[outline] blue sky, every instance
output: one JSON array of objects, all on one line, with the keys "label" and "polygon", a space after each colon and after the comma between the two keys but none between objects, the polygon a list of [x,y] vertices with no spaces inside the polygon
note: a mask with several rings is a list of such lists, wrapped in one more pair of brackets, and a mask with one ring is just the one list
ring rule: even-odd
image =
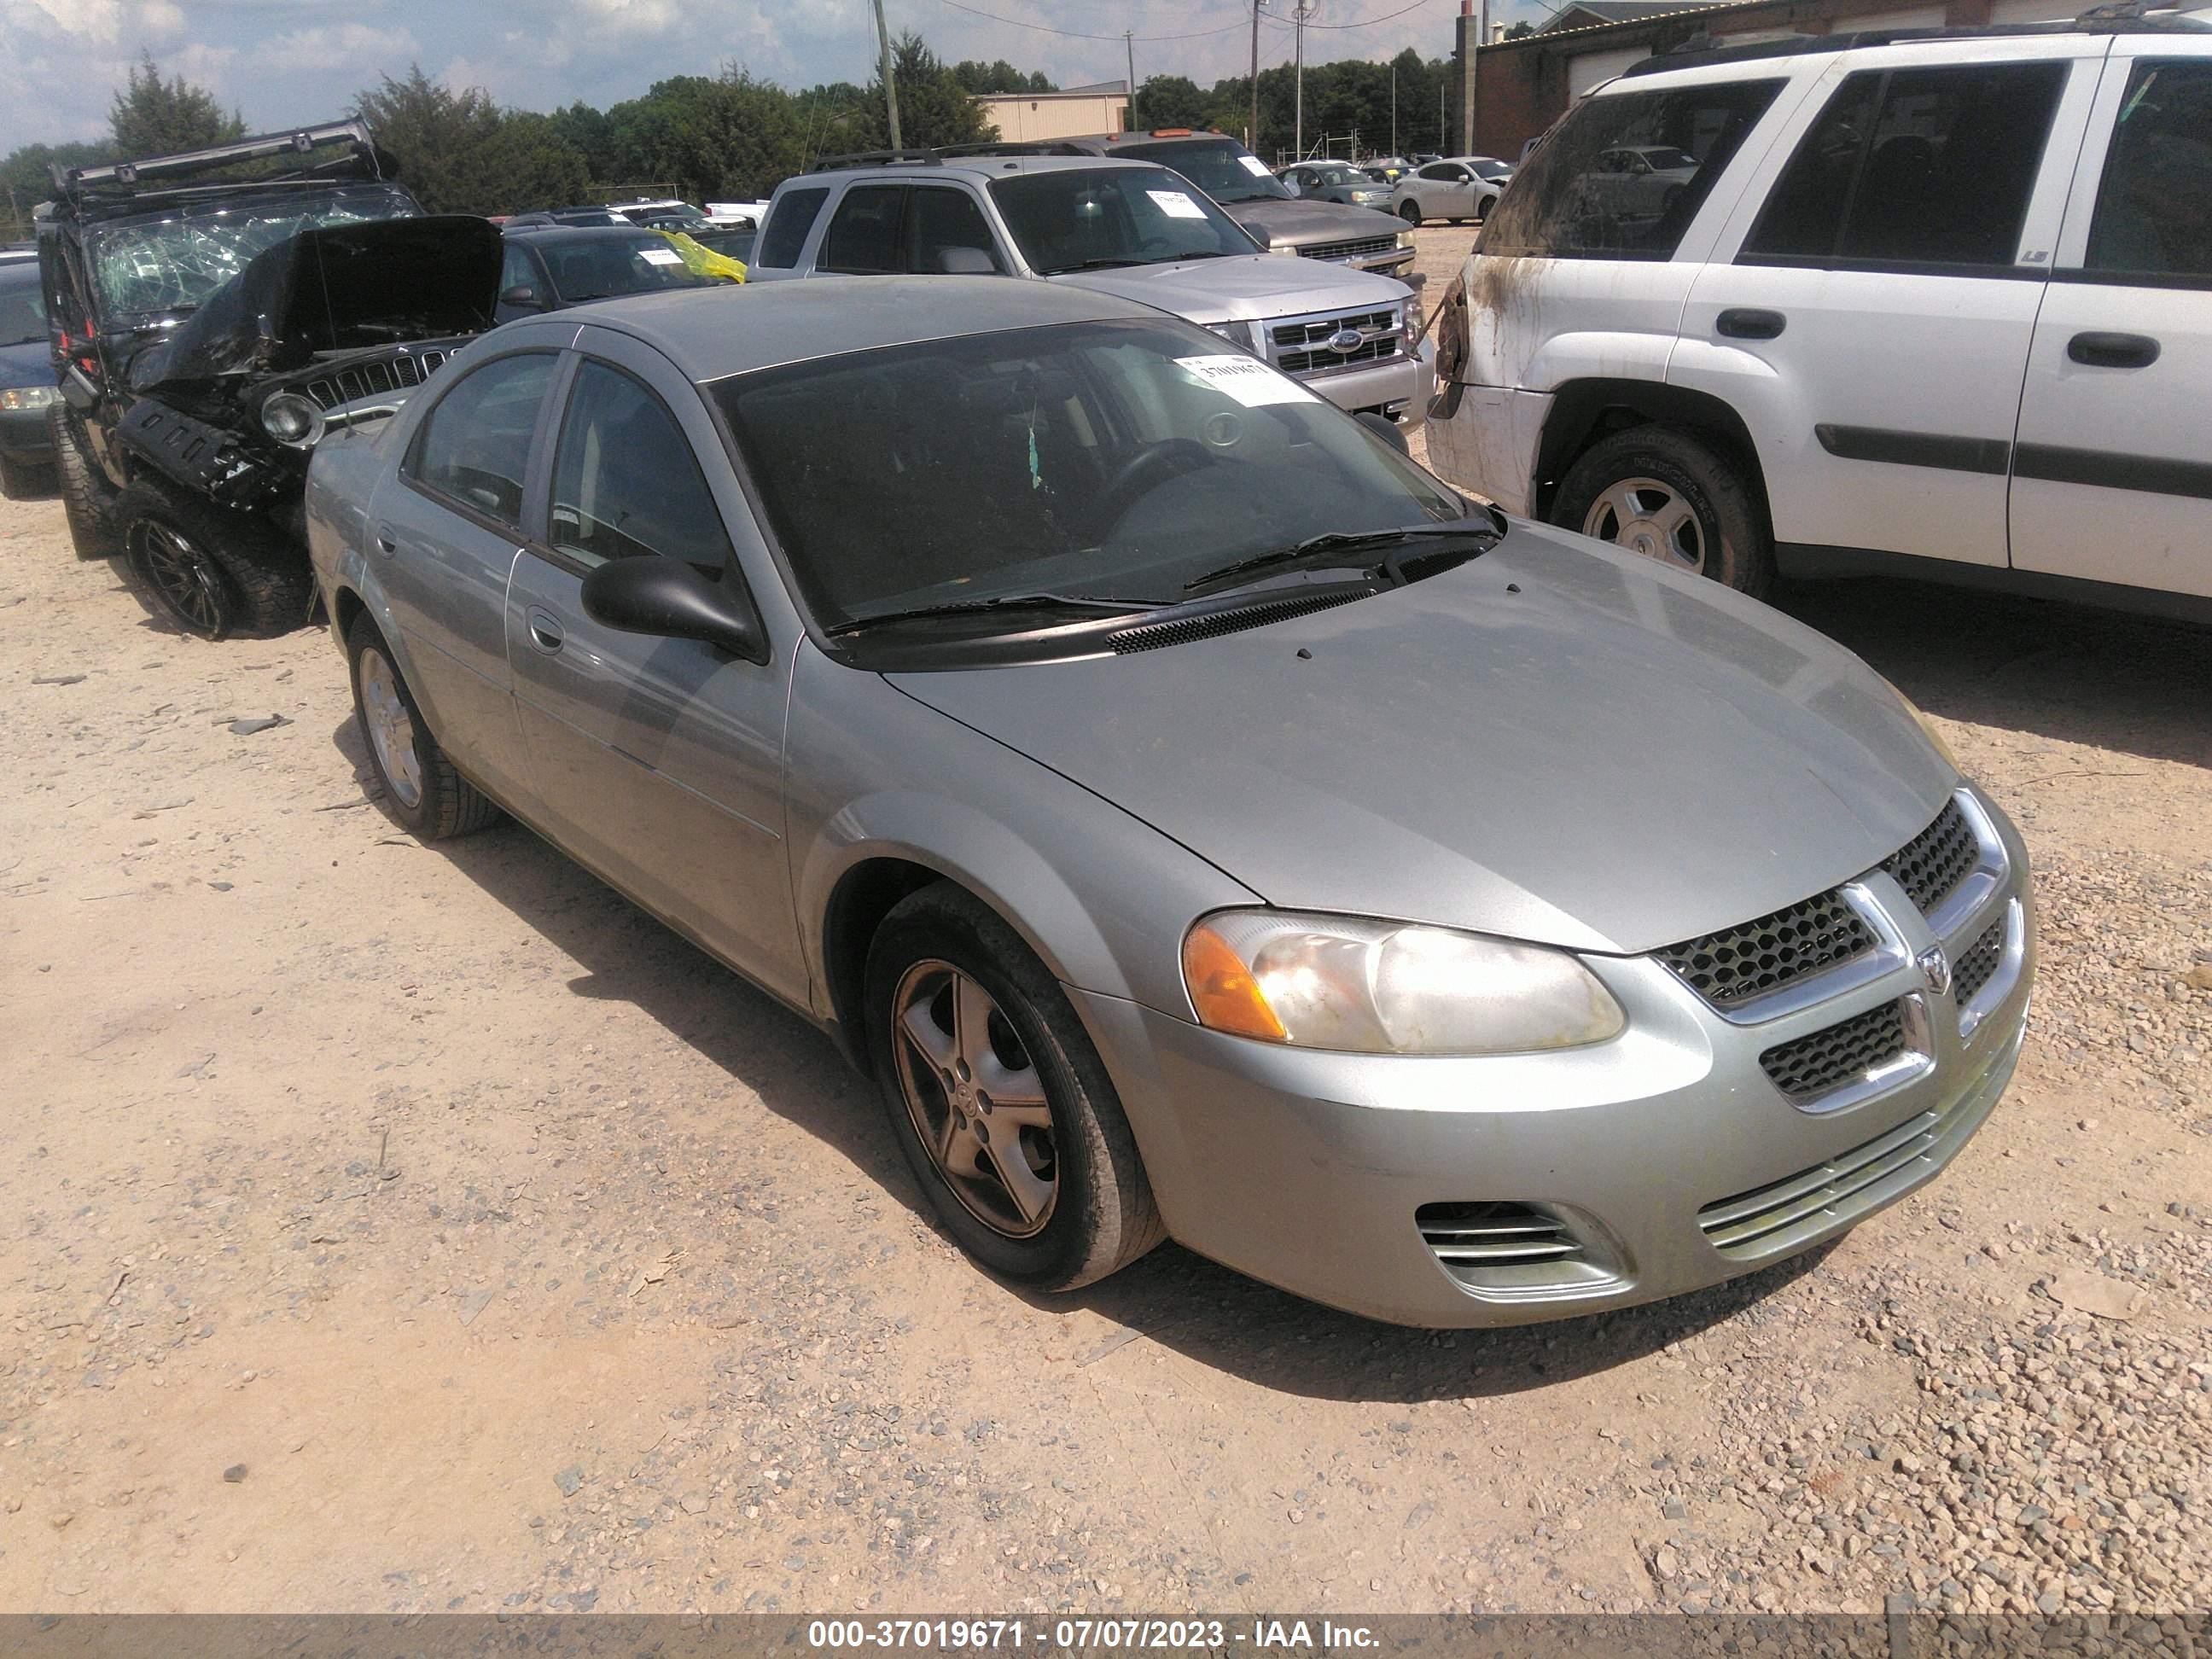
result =
[{"label": "blue sky", "polygon": [[[356,89],[416,63],[453,87],[482,86],[503,103],[545,109],[580,98],[603,108],[675,73],[712,73],[732,63],[787,85],[867,78],[874,49],[868,0],[0,0],[0,155],[25,143],[97,137],[105,132],[109,94],[143,50],[162,68],[210,87],[259,131],[338,114]],[[892,30],[918,29],[946,59],[1003,58],[1069,85],[1124,75],[1121,28],[1135,32],[1138,76],[1181,72],[1204,84],[1244,70],[1249,42],[1244,0],[1117,0],[1081,8],[1060,0],[972,0],[983,10],[1060,29],[1113,34],[1111,40],[1077,39],[979,16],[940,0],[884,0]],[[1386,59],[1410,44],[1429,57],[1449,54],[1457,0],[1423,0],[1389,21],[1309,33],[1309,62],[1355,55]],[[1315,24],[1354,24],[1401,10],[1406,0],[1320,0]],[[1262,64],[1290,61],[1292,30],[1271,20],[1262,26]],[[1493,0],[1493,15],[1505,21],[1547,9],[1520,0]],[[1286,15],[1292,0],[1271,0],[1270,11]]]}]

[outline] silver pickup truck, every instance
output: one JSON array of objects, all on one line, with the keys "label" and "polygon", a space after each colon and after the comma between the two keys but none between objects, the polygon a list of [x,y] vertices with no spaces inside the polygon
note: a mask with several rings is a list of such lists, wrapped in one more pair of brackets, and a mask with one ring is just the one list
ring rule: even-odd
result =
[{"label": "silver pickup truck", "polygon": [[1167,310],[1213,331],[1349,411],[1371,411],[1410,427],[1420,422],[1433,384],[1432,358],[1420,335],[1420,309],[1403,282],[1328,261],[1267,256],[1267,234],[1247,230],[1180,173],[1153,163],[1116,158],[1036,155],[957,156],[916,151],[891,159],[854,157],[787,180],[777,188],[748,269],[750,283],[822,276],[993,273],[1080,286]]}]

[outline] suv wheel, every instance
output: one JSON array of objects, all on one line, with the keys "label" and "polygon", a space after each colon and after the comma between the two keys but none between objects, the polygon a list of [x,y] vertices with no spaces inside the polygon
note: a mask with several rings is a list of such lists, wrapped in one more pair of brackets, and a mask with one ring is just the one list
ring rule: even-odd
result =
[{"label": "suv wheel", "polygon": [[1680,428],[1650,423],[1616,434],[1589,448],[1571,468],[1558,491],[1551,514],[1553,523],[1607,541],[1685,573],[1702,574],[1754,597],[1765,593],[1774,574],[1771,539],[1758,497],[1738,468],[1701,437]]},{"label": "suv wheel", "polygon": [[1408,198],[1398,209],[1398,215],[1408,226],[1419,228],[1423,222],[1423,213],[1417,201]]},{"label": "suv wheel", "polygon": [[144,480],[119,494],[113,514],[124,544],[118,563],[125,580],[154,615],[188,633],[211,641],[235,635],[269,638],[304,624],[315,593],[307,561],[271,525],[226,511]]},{"label": "suv wheel", "polygon": [[47,418],[64,514],[76,556],[83,560],[111,558],[122,550],[110,514],[110,492],[91,459],[80,418],[66,404],[58,402],[48,406]]},{"label": "suv wheel", "polygon": [[969,1256],[1005,1279],[1046,1291],[1069,1291],[1107,1276],[1150,1250],[1165,1237],[1133,1138],[1103,1066],[1054,976],[1003,919],[965,890],[941,883],[905,899],[886,917],[869,950],[864,997],[871,1058],[900,1147],[944,1224]]}]

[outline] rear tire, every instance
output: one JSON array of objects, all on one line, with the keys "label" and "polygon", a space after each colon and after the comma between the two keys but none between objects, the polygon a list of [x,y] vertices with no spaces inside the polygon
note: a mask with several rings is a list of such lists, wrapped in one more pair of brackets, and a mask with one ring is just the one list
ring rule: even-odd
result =
[{"label": "rear tire", "polygon": [[463,836],[487,827],[499,818],[500,809],[456,770],[432,734],[380,630],[366,614],[356,618],[346,638],[356,710],[382,794],[380,804],[398,825],[425,843]]},{"label": "rear tire", "polygon": [[940,1220],[972,1259],[1006,1279],[1047,1291],[1071,1291],[1115,1273],[1158,1245],[1166,1237],[1133,1134],[1103,1062],[1055,978],[1004,919],[963,889],[943,882],[911,895],[887,915],[869,949],[865,998],[868,1050],[896,1138]]},{"label": "rear tire", "polygon": [[1685,429],[1652,422],[1620,432],[1592,447],[1571,467],[1553,502],[1552,522],[1637,552],[1685,574],[1702,574],[1753,597],[1763,596],[1772,582],[1774,562],[1771,535],[1757,489],[1710,440]]},{"label": "rear tire", "polygon": [[1424,222],[1424,216],[1418,202],[1409,198],[1400,205],[1397,215],[1410,227],[1419,228]]},{"label": "rear tire", "polygon": [[294,630],[307,623],[316,592],[306,556],[266,521],[222,509],[143,479],[118,495],[112,516],[123,545],[115,563],[126,583],[155,617],[188,634],[213,641],[233,636],[268,638]]},{"label": "rear tire", "polygon": [[54,450],[58,481],[74,550],[80,560],[109,559],[121,553],[121,543],[111,515],[113,494],[93,462],[80,418],[65,404],[58,402],[49,405],[47,421]]},{"label": "rear tire", "polygon": [[46,467],[33,464],[18,462],[0,455],[0,498],[20,501],[40,498],[52,492],[52,473]]}]

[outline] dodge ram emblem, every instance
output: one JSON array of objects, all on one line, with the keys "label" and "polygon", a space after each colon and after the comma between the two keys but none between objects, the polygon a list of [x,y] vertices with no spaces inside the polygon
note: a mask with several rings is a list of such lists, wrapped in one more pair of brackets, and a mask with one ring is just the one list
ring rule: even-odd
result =
[{"label": "dodge ram emblem", "polygon": [[1356,328],[1346,327],[1337,331],[1329,337],[1326,343],[1328,349],[1340,355],[1348,355],[1358,349],[1364,343],[1364,336]]},{"label": "dodge ram emblem", "polygon": [[1939,945],[1923,951],[1918,957],[1918,964],[1929,993],[1941,996],[1949,991],[1953,981],[1952,964],[1945,952]]}]

